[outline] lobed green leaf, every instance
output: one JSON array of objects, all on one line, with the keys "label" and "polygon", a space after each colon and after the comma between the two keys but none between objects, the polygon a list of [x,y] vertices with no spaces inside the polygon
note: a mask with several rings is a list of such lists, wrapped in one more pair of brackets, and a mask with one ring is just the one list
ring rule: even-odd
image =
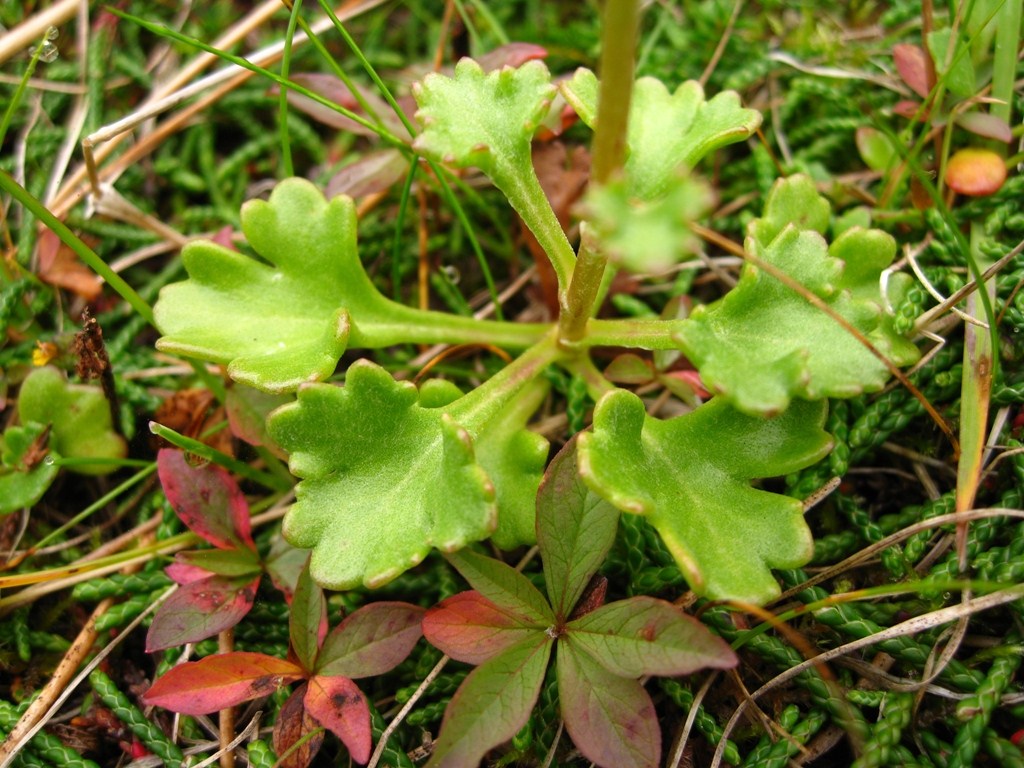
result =
[{"label": "lobed green leaf", "polygon": [[[723,396],[745,413],[768,415],[782,411],[794,397],[814,400],[830,397],[848,397],[883,387],[889,376],[889,368],[841,324],[792,289],[751,263],[746,263],[737,286],[716,303],[696,308],[675,337],[700,371],[705,387]],[[885,309],[893,298],[881,296],[880,275],[895,257],[895,241],[883,232],[855,227],[845,231],[830,247],[821,233],[828,226],[828,206],[808,177],[796,176],[778,183],[768,198],[764,217],[751,223],[745,249],[805,287],[866,338],[895,366],[910,364],[920,357],[916,347],[897,333]],[[906,283],[896,283],[896,291],[906,290]]]},{"label": "lobed green leaf", "polygon": [[692,412],[664,422],[647,416],[642,400],[621,389],[605,395],[595,408],[593,432],[579,437],[579,470],[589,486],[624,512],[645,515],[658,530],[693,590],[711,598],[763,602],[778,594],[778,586],[769,569],[798,567],[808,561],[813,551],[811,535],[798,500],[751,487],[753,479],[786,474],[809,465],[826,455],[832,443],[822,428],[827,404],[797,401],[784,413],[770,420],[748,416],[732,408],[725,400],[716,398]]},{"label": "lobed green leaf", "polygon": [[267,428],[276,442],[290,452],[291,472],[302,479],[296,488],[297,500],[284,519],[283,532],[292,545],[313,549],[310,569],[315,581],[330,589],[349,589],[360,585],[379,586],[421,561],[433,546],[449,552],[489,535],[496,525],[495,489],[475,459],[469,434],[442,409],[420,407],[414,385],[396,382],[385,370],[365,360],[350,366],[344,388],[315,383],[299,390],[297,402],[283,406],[271,415]]}]

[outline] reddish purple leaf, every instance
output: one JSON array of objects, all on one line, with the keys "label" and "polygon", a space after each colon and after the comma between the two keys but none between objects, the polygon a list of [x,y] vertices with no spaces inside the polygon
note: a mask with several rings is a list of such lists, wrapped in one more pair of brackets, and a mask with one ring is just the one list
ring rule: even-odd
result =
[{"label": "reddish purple leaf", "polygon": [[278,530],[272,537],[269,553],[265,562],[266,571],[276,588],[284,593],[286,599],[290,604],[300,574],[309,557],[309,550],[300,549],[288,544]]},{"label": "reddish purple leaf", "polygon": [[247,700],[269,695],[281,686],[303,678],[304,672],[292,662],[257,653],[235,652],[210,656],[195,662],[190,662],[176,666],[156,681],[142,697],[147,705],[159,706],[178,713],[194,715],[205,714],[233,706]]},{"label": "reddish purple leaf", "polygon": [[434,745],[435,751],[426,768],[458,768],[478,765],[489,750],[514,736],[526,723],[538,697],[554,641],[542,632],[536,632],[537,636],[510,648],[472,671],[455,694],[445,712],[439,737]]},{"label": "reddish purple leaf", "polygon": [[1000,117],[989,113],[977,112],[968,112],[956,116],[956,124],[977,135],[1006,143],[1012,141],[1012,131],[1008,123]]},{"label": "reddish purple leaf", "polygon": [[520,617],[513,613],[501,608],[475,591],[467,591],[450,597],[427,611],[422,623],[423,633],[428,642],[456,660],[472,664],[481,664],[539,630],[534,627],[524,626]]},{"label": "reddish purple leaf", "polygon": [[365,697],[353,681],[345,677],[317,675],[309,680],[308,687],[304,698],[305,708],[319,723],[339,737],[345,745],[354,761],[363,764],[369,760],[372,744],[371,714]]},{"label": "reddish purple leaf", "polygon": [[147,634],[146,647],[147,653],[207,638],[236,625],[251,609],[258,589],[259,579],[230,579],[220,576],[212,576],[182,585],[158,609]]},{"label": "reddish purple leaf", "polygon": [[175,449],[161,449],[157,456],[158,473],[165,495],[182,521],[193,531],[214,546],[224,549],[247,547],[254,550],[248,505],[238,485],[224,469],[212,464],[195,467],[189,465],[182,451]]},{"label": "reddish purple leaf", "polygon": [[168,577],[180,585],[184,585],[196,581],[210,577],[212,574],[201,567],[182,562],[176,562],[167,566],[164,570]]},{"label": "reddish purple leaf", "polygon": [[638,681],[613,675],[585,653],[577,650],[571,640],[558,644],[556,671],[562,718],[573,741],[586,758],[602,768],[656,768],[660,763],[661,740],[660,729],[653,703],[643,687]]},{"label": "reddish purple leaf", "polygon": [[317,674],[324,676],[341,676],[355,679],[383,674],[391,670],[406,658],[422,634],[421,625],[424,610],[418,606],[399,602],[377,602],[362,607],[344,619],[325,639],[317,659]]},{"label": "reddish purple leaf", "polygon": [[228,390],[224,403],[230,429],[235,436],[251,445],[267,447],[272,453],[280,458],[286,458],[286,453],[275,444],[266,432],[266,417],[275,408],[294,399],[294,396],[266,393],[240,384],[236,384]]},{"label": "reddish purple leaf", "polygon": [[[366,117],[362,107],[344,82],[334,75],[317,73],[301,73],[292,76],[292,80],[313,92],[361,116]],[[332,109],[289,88],[287,97],[290,104],[325,125],[365,136],[376,136],[376,133]],[[357,85],[361,96],[382,121],[384,127],[393,134],[402,136],[407,134],[400,119],[396,116],[389,105],[372,90]]]},{"label": "reddish purple leaf", "polygon": [[683,675],[707,667],[723,669],[735,666],[738,660],[728,644],[699,622],[668,602],[649,597],[640,596],[603,606],[569,623],[566,631],[575,648],[582,649],[616,675],[636,678],[642,675]]},{"label": "reddish purple leaf", "polygon": [[325,195],[329,200],[340,193],[356,198],[385,191],[404,177],[409,171],[410,165],[405,156],[396,149],[391,148],[365,153],[361,158],[346,166],[332,176],[325,189]]},{"label": "reddish purple leaf", "polygon": [[900,76],[913,91],[922,98],[926,97],[930,91],[928,73],[928,53],[920,46],[909,44],[896,44],[893,49],[893,59]]},{"label": "reddish purple leaf", "polygon": [[[280,759],[279,768],[306,768],[318,752],[324,742],[324,732],[317,721],[306,709],[304,702],[307,687],[305,683],[295,689],[281,708],[274,725],[273,736],[274,751],[279,755],[288,755]],[[292,749],[300,741],[300,745]]]},{"label": "reddish purple leaf", "polygon": [[530,43],[518,42],[511,42],[500,46],[478,57],[477,62],[485,73],[504,67],[517,68],[531,60],[544,59],[547,55],[547,50],[541,46]]}]

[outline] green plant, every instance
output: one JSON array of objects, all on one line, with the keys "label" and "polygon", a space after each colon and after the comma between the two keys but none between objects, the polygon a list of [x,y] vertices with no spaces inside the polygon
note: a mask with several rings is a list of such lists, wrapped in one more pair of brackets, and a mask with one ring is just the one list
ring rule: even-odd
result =
[{"label": "green plant", "polygon": [[429,767],[476,765],[491,748],[512,737],[524,726],[538,698],[552,652],[557,654],[557,687],[562,718],[573,741],[586,758],[605,768],[660,765],[661,735],[653,703],[638,678],[645,675],[686,675],[704,667],[729,668],[738,661],[725,643],[672,604],[644,596],[603,605],[607,580],[595,575],[616,539],[619,512],[584,485],[577,467],[576,441],[572,440],[552,461],[538,495],[537,535],[547,591],[546,599],[528,579],[506,564],[466,550],[448,558],[475,590],[454,595],[428,611],[423,622],[425,639],[457,660],[479,665],[466,679],[449,704]]},{"label": "green plant", "polygon": [[[289,455],[299,498],[285,518],[284,533],[294,545],[313,549],[311,573],[325,587],[379,586],[422,560],[433,546],[449,553],[490,536],[502,548],[533,542],[534,497],[548,452],[544,440],[526,429],[531,415],[545,396],[545,368],[555,364],[583,381],[597,404],[593,434],[581,442],[580,472],[593,489],[625,512],[647,515],[662,533],[693,588],[709,597],[764,601],[779,591],[769,568],[798,566],[810,559],[811,543],[798,501],[749,486],[754,479],[799,470],[828,451],[823,400],[882,388],[891,368],[917,360],[917,349],[896,332],[885,310],[907,285],[896,278],[881,296],[878,277],[895,256],[895,242],[885,233],[853,227],[827,243],[831,208],[802,175],[778,182],[747,235],[750,260],[731,294],[683,319],[602,319],[594,316],[616,269],[662,266],[685,255],[692,238],[686,225],[706,195],[692,170],[709,151],[750,135],[761,119],[728,92],[706,101],[700,85],[686,82],[673,93],[651,78],[630,81],[606,88],[586,69],[561,84],[561,93],[584,122],[595,127],[595,167],[602,164],[602,132],[618,130],[617,140],[629,158],[611,165],[586,198],[581,249],[575,253],[537,180],[530,157],[531,138],[559,91],[541,61],[487,73],[471,60],[462,60],[452,76],[430,75],[414,89],[422,129],[410,149],[450,168],[479,168],[499,188],[543,247],[558,279],[560,316],[552,325],[479,320],[407,307],[382,297],[357,257],[354,204],[342,195],[328,202],[308,181],[286,180],[266,200],[245,204],[242,229],[260,260],[211,243],[190,244],[183,253],[190,280],[164,288],[155,309],[161,349],[223,363],[233,378],[272,393],[297,389],[297,399],[269,416],[268,433]],[[417,389],[364,358],[347,367],[344,388],[322,383],[347,349],[436,342],[491,344],[522,352],[511,364],[465,395],[443,382]],[[646,416],[637,396],[618,389],[595,368],[590,351],[599,346],[654,350],[680,349],[695,363],[716,399],[689,415],[667,421]],[[654,250],[637,233],[653,227],[667,240]],[[631,121],[605,125],[601,104],[612,114],[633,112]],[[643,476],[621,472],[624,463]]]}]

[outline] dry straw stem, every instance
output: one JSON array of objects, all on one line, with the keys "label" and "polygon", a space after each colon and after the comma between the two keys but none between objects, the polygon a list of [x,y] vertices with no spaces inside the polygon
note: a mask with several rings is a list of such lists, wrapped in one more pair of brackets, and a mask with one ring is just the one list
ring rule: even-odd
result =
[{"label": "dry straw stem", "polygon": [[60,1],[30,17],[14,28],[0,37],[0,64],[34,44],[39,42],[48,28],[52,26],[57,27],[69,20],[75,13],[78,6],[86,4],[86,0],[58,0]]},{"label": "dry straw stem", "polygon": [[[135,112],[93,133],[83,141],[85,165],[74,172],[54,197],[50,209],[61,218],[78,202],[84,192],[83,185],[88,176],[95,194],[102,180],[112,184],[123,170],[154,150],[166,136],[184,126],[195,113],[213,103],[252,76],[253,72],[232,64],[190,84],[192,79],[220,58],[214,53],[201,53],[165,84],[155,89],[145,103]],[[192,96],[200,94],[211,88],[215,89],[198,103],[188,106],[150,134],[143,138],[115,163],[101,170],[97,165],[109,156],[130,131],[142,122],[170,109]],[[267,0],[213,42],[213,48],[228,49],[264,23],[281,8],[281,0]],[[284,51],[284,42],[280,41],[250,54],[246,59],[259,66],[267,66],[279,60]],[[344,21],[382,4],[384,0],[351,0],[339,7],[336,15]],[[315,32],[323,32],[332,26],[329,18],[322,18],[313,27]],[[308,40],[304,34],[296,34],[292,46],[304,44]]]}]

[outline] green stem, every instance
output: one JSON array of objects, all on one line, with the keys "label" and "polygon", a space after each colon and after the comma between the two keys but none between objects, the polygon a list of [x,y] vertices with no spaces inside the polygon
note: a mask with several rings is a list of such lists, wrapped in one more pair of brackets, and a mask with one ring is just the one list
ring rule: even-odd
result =
[{"label": "green stem", "polygon": [[548,257],[555,272],[563,301],[574,267],[576,256],[536,176],[529,153],[524,157],[516,157],[497,164],[490,171],[489,176],[533,234]]},{"label": "green stem", "polygon": [[993,58],[992,96],[1000,101],[991,105],[990,112],[1011,124],[1016,65],[1020,40],[1022,13],[1021,3],[1014,0],[1005,0],[999,12]]},{"label": "green stem", "polygon": [[185,436],[166,426],[150,421],[149,426],[151,432],[175,446],[221,466],[228,471],[255,482],[274,491],[288,491],[292,485],[289,481],[272,474],[254,469],[244,462],[235,459],[199,441]]},{"label": "green stem", "polygon": [[109,284],[131,307],[151,325],[155,325],[152,309],[131,286],[116,273],[91,249],[37,199],[16,181],[5,171],[0,171],[0,187],[20,203],[34,216],[50,229],[89,267]]},{"label": "green stem", "polygon": [[[599,70],[600,84],[597,121],[593,145],[592,183],[605,184],[620,170],[625,159],[627,130],[634,78],[636,45],[639,15],[638,0],[608,0],[602,22],[602,52]],[[587,319],[591,316],[607,265],[607,258],[585,236],[565,298],[559,325],[559,339],[563,344],[572,345],[582,338],[586,330]]]},{"label": "green stem", "polygon": [[637,319],[617,319],[613,320],[591,319],[587,322],[584,335],[579,343],[579,347],[588,348],[599,346],[609,346],[658,350],[679,349],[679,344],[674,336],[686,323],[685,319],[675,320],[649,319],[639,318]]},{"label": "green stem", "polygon": [[375,306],[373,313],[377,319],[361,328],[355,323],[350,338],[350,347],[379,348],[403,343],[424,344],[471,344],[490,345],[514,350],[525,349],[533,345],[552,328],[550,324],[484,320],[441,312],[417,309],[380,297],[379,301],[386,302],[386,312]]},{"label": "green stem", "polygon": [[479,434],[493,420],[505,412],[515,398],[539,376],[547,365],[555,361],[564,354],[557,344],[549,327],[549,334],[531,347],[510,364],[483,384],[459,399],[448,412],[462,426],[472,434]]}]

